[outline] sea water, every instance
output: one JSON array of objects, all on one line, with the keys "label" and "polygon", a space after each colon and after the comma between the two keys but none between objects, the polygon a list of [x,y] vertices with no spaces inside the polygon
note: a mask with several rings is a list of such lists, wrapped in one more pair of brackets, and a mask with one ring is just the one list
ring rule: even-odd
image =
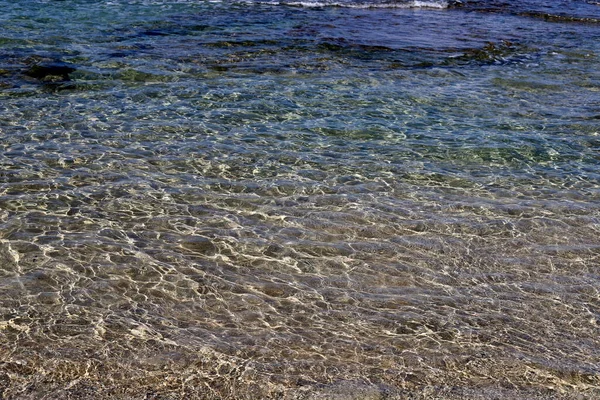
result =
[{"label": "sea water", "polygon": [[600,398],[600,2],[581,0],[391,1],[387,0],[251,1],[135,0],[0,1],[0,399],[237,399]]}]

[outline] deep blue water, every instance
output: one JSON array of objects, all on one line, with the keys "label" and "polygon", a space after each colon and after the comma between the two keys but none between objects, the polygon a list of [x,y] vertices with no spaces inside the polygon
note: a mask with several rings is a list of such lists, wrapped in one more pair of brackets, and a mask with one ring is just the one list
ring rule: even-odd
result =
[{"label": "deep blue water", "polygon": [[26,1],[0,2],[0,399],[68,398],[335,399],[600,398],[600,3],[594,1],[343,1]]}]

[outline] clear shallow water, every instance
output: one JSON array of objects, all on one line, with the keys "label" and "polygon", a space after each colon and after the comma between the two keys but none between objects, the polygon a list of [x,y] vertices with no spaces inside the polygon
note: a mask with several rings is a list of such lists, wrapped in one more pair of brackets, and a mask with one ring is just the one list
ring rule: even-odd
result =
[{"label": "clear shallow water", "polygon": [[296,5],[189,1],[1,2],[0,62],[0,394],[5,398],[494,398],[594,398],[600,396],[600,239],[600,143],[598,123],[600,118],[600,6],[593,2],[410,2],[367,8],[360,2]]}]

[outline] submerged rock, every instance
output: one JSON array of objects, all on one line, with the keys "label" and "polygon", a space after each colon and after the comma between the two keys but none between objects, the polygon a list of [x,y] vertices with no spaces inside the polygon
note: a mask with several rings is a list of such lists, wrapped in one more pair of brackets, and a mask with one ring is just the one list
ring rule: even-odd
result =
[{"label": "submerged rock", "polygon": [[181,246],[185,248],[194,252],[203,254],[211,256],[217,253],[218,249],[209,238],[204,237],[200,236],[193,236],[187,238],[181,242]]},{"label": "submerged rock", "polygon": [[50,63],[36,64],[28,68],[24,73],[24,75],[37,79],[44,82],[52,82],[69,81],[70,79],[69,74],[77,70],[69,64],[58,62]]}]

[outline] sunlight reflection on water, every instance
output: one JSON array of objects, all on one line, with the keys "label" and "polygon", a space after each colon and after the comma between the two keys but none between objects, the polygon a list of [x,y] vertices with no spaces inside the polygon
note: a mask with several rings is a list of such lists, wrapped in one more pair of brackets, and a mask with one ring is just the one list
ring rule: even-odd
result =
[{"label": "sunlight reflection on water", "polygon": [[86,4],[83,10],[70,4],[37,2],[30,8],[4,2],[3,23],[12,28],[0,36],[0,149],[0,398],[68,397],[143,398],[483,398],[497,396],[516,398],[594,398],[600,385],[598,259],[600,226],[598,156],[598,27],[589,21],[562,24],[517,12],[463,9],[437,10],[302,8],[250,4],[118,1]]}]

